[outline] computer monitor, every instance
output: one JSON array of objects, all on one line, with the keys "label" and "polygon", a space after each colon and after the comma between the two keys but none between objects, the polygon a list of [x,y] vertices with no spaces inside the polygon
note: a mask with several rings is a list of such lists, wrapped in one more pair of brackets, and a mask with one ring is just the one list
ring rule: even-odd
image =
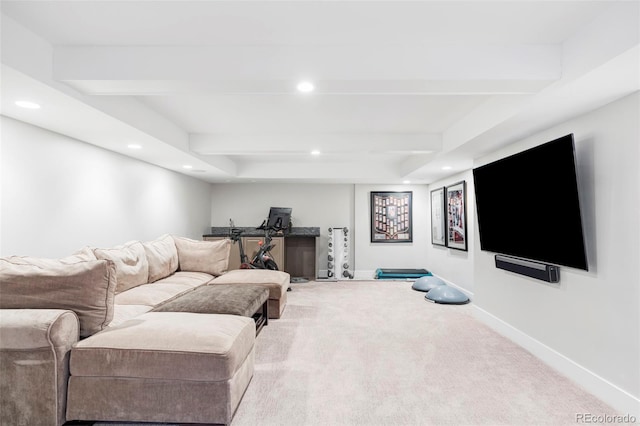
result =
[{"label": "computer monitor", "polygon": [[292,208],[277,207],[271,207],[270,209],[269,216],[267,222],[267,228],[274,228],[278,230],[286,230],[289,226]]}]

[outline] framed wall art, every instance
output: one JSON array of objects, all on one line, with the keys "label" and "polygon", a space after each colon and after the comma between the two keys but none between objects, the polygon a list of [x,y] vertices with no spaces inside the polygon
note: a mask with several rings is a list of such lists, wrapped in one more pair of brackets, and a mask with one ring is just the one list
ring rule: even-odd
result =
[{"label": "framed wall art", "polygon": [[446,246],[446,221],[445,198],[445,188],[443,187],[431,191],[431,240],[432,244],[437,245]]},{"label": "framed wall art", "polygon": [[371,243],[393,243],[412,242],[412,191],[405,192],[371,192],[371,198],[370,202],[371,212]]},{"label": "framed wall art", "polygon": [[447,231],[446,235],[447,239],[446,243],[449,248],[467,251],[466,224],[466,182],[462,181],[447,187],[446,188],[447,220]]}]

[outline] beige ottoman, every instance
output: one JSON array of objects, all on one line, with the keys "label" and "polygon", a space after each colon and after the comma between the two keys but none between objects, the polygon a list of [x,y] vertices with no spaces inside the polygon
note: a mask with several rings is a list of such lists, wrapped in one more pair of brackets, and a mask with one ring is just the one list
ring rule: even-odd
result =
[{"label": "beige ottoman", "polygon": [[225,284],[244,285],[248,284],[255,285],[259,285],[269,289],[268,310],[269,318],[276,319],[280,318],[285,308],[287,299],[287,290],[290,284],[290,276],[287,272],[269,270],[255,269],[240,269],[238,270],[232,270],[216,278],[209,283],[211,285]]},{"label": "beige ottoman", "polygon": [[150,312],[98,333],[80,342],[72,349],[70,363],[71,376],[69,382],[67,408],[67,420],[190,423],[212,423],[229,424],[252,377],[254,368],[255,325],[253,319],[234,315],[184,313],[180,312]]}]

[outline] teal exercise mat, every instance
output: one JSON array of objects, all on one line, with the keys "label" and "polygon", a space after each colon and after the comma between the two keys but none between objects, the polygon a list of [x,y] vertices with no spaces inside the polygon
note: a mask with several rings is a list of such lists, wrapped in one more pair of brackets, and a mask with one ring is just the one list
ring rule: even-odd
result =
[{"label": "teal exercise mat", "polygon": [[384,269],[380,268],[376,270],[375,277],[377,279],[394,279],[419,278],[425,276],[432,276],[431,272],[425,269]]}]

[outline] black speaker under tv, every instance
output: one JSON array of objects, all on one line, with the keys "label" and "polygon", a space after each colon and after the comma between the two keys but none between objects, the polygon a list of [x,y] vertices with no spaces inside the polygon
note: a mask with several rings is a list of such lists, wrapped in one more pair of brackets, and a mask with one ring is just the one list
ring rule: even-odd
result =
[{"label": "black speaker under tv", "polygon": [[557,139],[488,164],[473,169],[477,216],[481,250],[585,270],[588,270],[579,198],[573,133]]}]

